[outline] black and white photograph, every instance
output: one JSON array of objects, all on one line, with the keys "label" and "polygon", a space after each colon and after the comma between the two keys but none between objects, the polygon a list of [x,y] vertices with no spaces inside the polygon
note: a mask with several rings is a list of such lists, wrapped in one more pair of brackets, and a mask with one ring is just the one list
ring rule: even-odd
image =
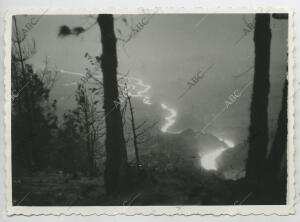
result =
[{"label": "black and white photograph", "polygon": [[54,14],[45,9],[39,13],[17,14],[11,16],[9,63],[10,75],[10,102],[9,151],[11,198],[12,207],[42,207],[111,206],[174,206],[180,210],[180,206],[198,206],[275,205],[284,206],[288,204],[290,157],[293,150],[291,126],[292,99],[297,92],[291,88],[289,31],[290,12],[226,13],[166,13],[159,9],[132,13],[77,13]]}]

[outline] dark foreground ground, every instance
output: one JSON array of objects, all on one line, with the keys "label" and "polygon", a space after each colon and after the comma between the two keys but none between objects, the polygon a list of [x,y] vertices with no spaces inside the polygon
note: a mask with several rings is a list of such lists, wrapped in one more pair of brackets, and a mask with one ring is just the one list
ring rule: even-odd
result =
[{"label": "dark foreground ground", "polygon": [[65,175],[54,173],[45,175],[41,173],[27,177],[21,177],[13,179],[13,204],[21,206],[76,206],[131,205],[234,205],[241,204],[245,205],[256,204],[285,204],[285,190],[280,189],[283,185],[277,184],[269,185],[261,189],[257,189],[255,185],[251,184],[243,179],[235,181],[221,179],[213,172],[201,172],[193,171],[183,172],[176,170],[171,171],[144,173],[143,176],[139,176],[139,181],[134,182],[135,186],[123,194],[115,196],[109,196],[105,195],[103,177],[79,177],[75,178],[70,175]]}]

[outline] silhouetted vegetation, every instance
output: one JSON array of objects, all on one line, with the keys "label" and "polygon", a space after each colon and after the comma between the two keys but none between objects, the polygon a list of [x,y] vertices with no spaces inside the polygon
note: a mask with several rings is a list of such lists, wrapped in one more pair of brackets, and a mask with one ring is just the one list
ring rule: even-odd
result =
[{"label": "silhouetted vegetation", "polygon": [[42,79],[40,75],[34,72],[32,66],[26,62],[35,53],[35,44],[27,41],[19,32],[16,19],[14,16],[14,33],[12,41],[12,67],[11,71],[12,85],[12,133],[12,167],[13,177],[27,173],[32,173],[39,170],[43,170],[47,169],[49,160],[53,145],[53,136],[57,129],[57,118],[55,114],[56,106],[56,100],[51,100],[49,96],[51,85],[53,85],[48,83],[55,81],[53,72],[49,72],[46,66],[41,75],[49,75],[46,80]]}]

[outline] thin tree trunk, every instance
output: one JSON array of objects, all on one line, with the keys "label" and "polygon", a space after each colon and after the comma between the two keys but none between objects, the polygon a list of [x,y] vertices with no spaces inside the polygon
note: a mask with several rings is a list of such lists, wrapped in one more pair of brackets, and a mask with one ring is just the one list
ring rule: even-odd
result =
[{"label": "thin tree trunk", "polygon": [[17,25],[16,17],[14,15],[13,17],[14,23],[15,25],[16,37],[18,48],[19,54],[19,58],[21,65],[21,71],[23,76],[23,80],[25,84],[27,81],[26,75],[25,72],[25,68],[23,58],[22,52],[20,39],[18,30]]},{"label": "thin tree trunk", "polygon": [[105,142],[106,150],[106,166],[104,178],[106,193],[111,194],[118,192],[124,184],[120,183],[124,183],[127,169],[127,154],[125,141],[123,131],[122,119],[120,110],[118,86],[117,85],[117,64],[116,41],[114,30],[113,16],[110,14],[100,14],[97,19],[101,32],[102,50],[101,63],[101,67],[103,74],[104,100],[104,105],[106,129],[106,138]]},{"label": "thin tree trunk", "polygon": [[[32,82],[29,82],[29,86],[24,88],[22,92],[24,95],[24,112],[26,112],[18,115],[28,115],[27,124],[28,129],[26,133],[28,134],[29,138],[31,134],[34,134],[33,129],[32,123],[34,122],[34,115],[33,117],[34,108],[33,103],[30,98],[30,91],[28,91],[28,88],[32,88],[31,83]],[[26,74],[25,66],[22,49],[21,45],[21,41],[18,29],[17,24],[16,16],[13,16],[13,17],[15,28],[17,45],[18,49],[19,57],[18,61],[19,59],[21,66],[21,71],[23,79],[22,79],[21,83],[21,87],[25,85],[31,79]],[[33,159],[32,141],[30,140],[26,149],[25,155],[27,156],[26,159],[26,167],[31,171],[32,171],[35,164],[34,157]],[[20,97],[16,99],[20,100]]]},{"label": "thin tree trunk", "polygon": [[128,98],[129,105],[131,117],[131,122],[133,135],[133,139],[135,152],[136,160],[136,165],[138,169],[140,165],[140,163],[138,149],[137,138],[135,124],[133,110],[131,102],[130,96],[126,97]]},{"label": "thin tree trunk", "polygon": [[[85,121],[86,144],[87,148],[88,162],[88,169],[89,173],[88,174],[89,176],[93,176],[94,173],[92,172],[94,171],[93,166],[93,155],[91,149],[91,139],[90,134],[91,134],[90,130],[88,112],[88,103],[86,102],[83,108],[84,115]],[[87,102],[87,97],[85,97],[85,98]]]},{"label": "thin tree trunk", "polygon": [[[282,97],[281,108],[278,119],[278,124],[275,137],[272,146],[271,151],[269,156],[268,167],[269,165],[268,172],[272,181],[277,180],[279,179],[281,166],[282,161],[286,155],[284,155],[287,150],[287,135],[288,131],[287,126],[288,121],[287,114],[287,102],[288,86],[288,82],[286,79],[284,86]],[[284,164],[285,167],[288,164]],[[286,168],[284,171],[286,172]],[[285,175],[282,175],[285,177],[286,173]]]},{"label": "thin tree trunk", "polygon": [[[93,143],[92,136],[92,131],[91,126],[94,124],[93,119],[92,107],[89,107],[93,105],[93,104],[90,105],[88,100],[87,91],[85,87],[84,88],[84,106],[82,107],[83,109],[85,121],[86,135],[86,140],[88,159],[88,169],[89,173],[88,174],[89,176],[93,176],[95,175],[94,162]],[[89,119],[89,118],[91,118],[91,123]]]},{"label": "thin tree trunk", "polygon": [[246,178],[255,181],[260,181],[262,178],[266,169],[266,158],[268,142],[268,97],[270,85],[269,80],[270,52],[271,35],[270,24],[270,14],[257,14],[256,18],[254,38],[255,50],[255,67],[253,89],[251,107],[249,134],[249,148],[248,159],[246,165]]}]

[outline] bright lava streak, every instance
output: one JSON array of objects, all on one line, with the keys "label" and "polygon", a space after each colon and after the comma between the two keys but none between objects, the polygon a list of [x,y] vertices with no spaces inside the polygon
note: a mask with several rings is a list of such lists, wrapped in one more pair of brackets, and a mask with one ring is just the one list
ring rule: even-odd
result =
[{"label": "bright lava streak", "polygon": [[[136,91],[134,94],[132,91],[128,93],[130,96],[134,97],[138,97],[142,98],[142,102],[147,105],[151,105],[152,104],[150,101],[150,97],[145,95],[151,88],[151,86],[150,85],[146,85],[142,80],[134,77],[125,77],[127,76],[123,77],[129,80],[134,80],[133,83],[129,84],[129,89]],[[81,73],[68,71],[61,69],[62,70],[58,70],[62,73],[73,75],[75,75],[85,77],[85,75]],[[67,83],[63,85],[67,86],[76,85],[76,82],[72,82],[74,83]],[[139,92],[136,88],[138,87],[142,89]],[[96,76],[93,77],[100,78],[102,77]]]},{"label": "bright lava streak", "polygon": [[[141,98],[143,103],[147,105],[151,105],[152,104],[150,101],[150,97],[146,95],[151,88],[151,85],[148,85],[144,83],[141,79],[133,77],[123,76],[124,79],[128,79],[128,95],[132,97],[134,97]],[[161,104],[161,107],[166,110],[170,113],[169,116],[165,117],[166,122],[161,129],[162,132],[166,133],[166,132],[170,133],[174,133],[177,134],[181,132],[171,132],[167,130],[175,123],[175,119],[177,115],[177,111],[173,109],[164,104]],[[84,74],[80,73],[63,70],[61,68],[60,72],[62,73],[80,76],[85,76]],[[67,86],[75,84],[76,83],[70,83],[68,84],[64,84]],[[123,85],[120,84],[122,87]]]},{"label": "bright lava streak", "polygon": [[218,139],[226,144],[229,148],[233,148],[235,145],[233,141],[227,139],[223,139],[218,137]]},{"label": "bright lava streak", "polygon": [[170,115],[165,118],[166,122],[161,129],[162,132],[168,132],[168,130],[175,122],[175,118],[177,114],[177,112],[175,110],[168,107],[164,104],[161,104],[161,107],[166,110],[169,111]]},{"label": "bright lava streak", "polygon": [[[124,77],[130,80],[134,80],[134,83],[129,84],[129,88],[137,92],[133,93],[132,91],[127,93],[132,97],[138,97],[142,98],[143,103],[147,105],[151,105],[152,103],[150,101],[150,97],[145,95],[151,88],[151,86],[149,85],[144,84],[144,82],[140,79],[132,77]],[[139,91],[136,89],[137,87],[142,88]]]},{"label": "bright lava streak", "polygon": [[221,148],[214,151],[204,155],[201,159],[201,163],[202,167],[206,169],[207,170],[217,170],[217,166],[216,159],[221,155],[224,150],[226,150],[225,148]]},{"label": "bright lava streak", "polygon": [[233,148],[235,145],[232,141],[224,139],[223,141],[229,148]]}]

